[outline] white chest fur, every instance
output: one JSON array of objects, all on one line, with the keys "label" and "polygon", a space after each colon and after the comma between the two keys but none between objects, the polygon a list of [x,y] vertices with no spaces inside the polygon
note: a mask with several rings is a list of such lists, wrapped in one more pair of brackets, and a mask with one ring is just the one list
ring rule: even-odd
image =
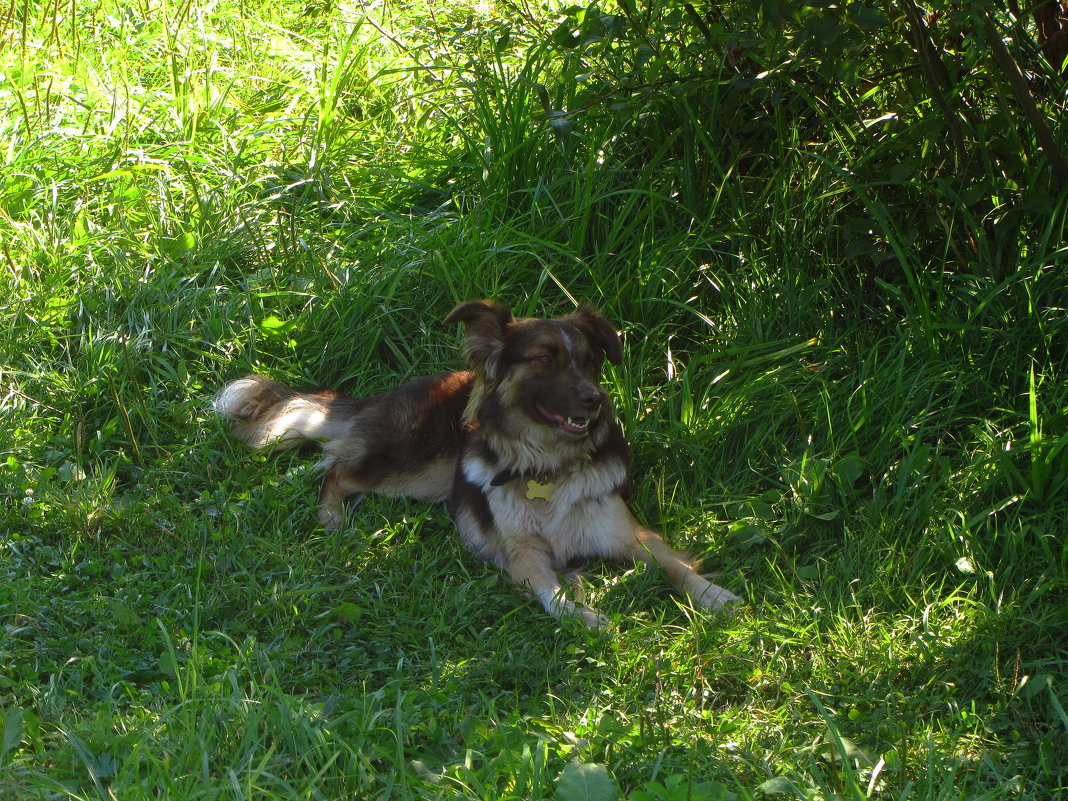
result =
[{"label": "white chest fur", "polygon": [[633,520],[617,492],[625,477],[625,469],[621,459],[611,457],[597,462],[580,462],[559,473],[538,481],[520,476],[500,486],[493,486],[494,470],[478,457],[465,460],[464,472],[467,479],[481,488],[486,495],[498,538],[506,541],[535,536],[545,541],[552,549],[554,561],[560,567],[579,557],[615,558],[624,556],[633,531]]}]

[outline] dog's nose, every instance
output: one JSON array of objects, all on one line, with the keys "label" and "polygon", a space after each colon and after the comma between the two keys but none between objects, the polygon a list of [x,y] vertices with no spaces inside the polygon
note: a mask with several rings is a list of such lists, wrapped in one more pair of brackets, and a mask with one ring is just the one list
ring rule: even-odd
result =
[{"label": "dog's nose", "polygon": [[596,406],[600,403],[600,393],[591,387],[588,387],[580,389],[577,400],[583,407],[592,408]]}]

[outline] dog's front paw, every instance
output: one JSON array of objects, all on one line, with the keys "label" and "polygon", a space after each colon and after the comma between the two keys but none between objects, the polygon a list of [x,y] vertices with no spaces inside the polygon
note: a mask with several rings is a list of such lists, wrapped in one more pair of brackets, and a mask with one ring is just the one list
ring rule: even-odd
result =
[{"label": "dog's front paw", "polygon": [[693,593],[693,599],[695,603],[704,608],[718,610],[731,605],[741,603],[742,599],[728,590],[704,579],[704,586],[695,589]]},{"label": "dog's front paw", "polygon": [[547,611],[555,617],[575,619],[581,622],[589,628],[605,631],[612,628],[611,620],[586,604],[575,603],[559,596],[555,596],[544,604]]},{"label": "dog's front paw", "polygon": [[576,605],[576,612],[579,617],[587,627],[601,631],[610,631],[613,627],[610,619],[600,613],[594,608],[584,605]]}]

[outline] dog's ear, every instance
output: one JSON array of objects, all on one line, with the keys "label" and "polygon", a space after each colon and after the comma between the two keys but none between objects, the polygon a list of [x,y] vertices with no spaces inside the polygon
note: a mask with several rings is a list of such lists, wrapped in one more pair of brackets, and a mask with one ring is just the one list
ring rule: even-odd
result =
[{"label": "dog's ear", "polygon": [[516,321],[508,309],[495,301],[484,300],[463,303],[454,308],[445,319],[446,323],[461,322],[465,324],[465,334],[462,347],[465,358],[475,367],[482,370],[488,379],[495,380],[501,354],[503,350],[506,329]]},{"label": "dog's ear", "polygon": [[621,345],[618,334],[610,322],[601,315],[590,305],[583,302],[571,316],[571,320],[585,333],[591,343],[602,350],[607,360],[618,367],[622,361]]}]

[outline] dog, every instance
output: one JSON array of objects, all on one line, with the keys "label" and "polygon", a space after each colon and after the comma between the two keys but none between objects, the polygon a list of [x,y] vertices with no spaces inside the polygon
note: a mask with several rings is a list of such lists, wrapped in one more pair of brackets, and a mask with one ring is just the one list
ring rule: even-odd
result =
[{"label": "dog", "polygon": [[256,374],[229,383],[215,396],[214,410],[232,423],[237,436],[253,447],[288,447],[311,441],[320,444],[324,454],[319,518],[326,529],[336,529],[344,520],[344,504],[371,492],[435,502],[448,501],[460,538],[478,557],[495,563],[555,617],[575,617],[591,627],[607,628],[608,620],[584,602],[566,597],[558,572],[583,559],[629,560],[656,564],[698,606],[717,609],[741,599],[698,574],[696,561],[667,545],[660,535],[637,522],[622,498],[629,462],[629,449],[600,380],[603,363],[622,364],[621,344],[613,326],[591,306],[581,304],[574,313],[558,318],[515,318],[503,304],[488,300],[460,303],[444,321],[465,325],[462,349],[471,369],[421,377],[381,394],[358,399],[329,390],[302,392]]}]

